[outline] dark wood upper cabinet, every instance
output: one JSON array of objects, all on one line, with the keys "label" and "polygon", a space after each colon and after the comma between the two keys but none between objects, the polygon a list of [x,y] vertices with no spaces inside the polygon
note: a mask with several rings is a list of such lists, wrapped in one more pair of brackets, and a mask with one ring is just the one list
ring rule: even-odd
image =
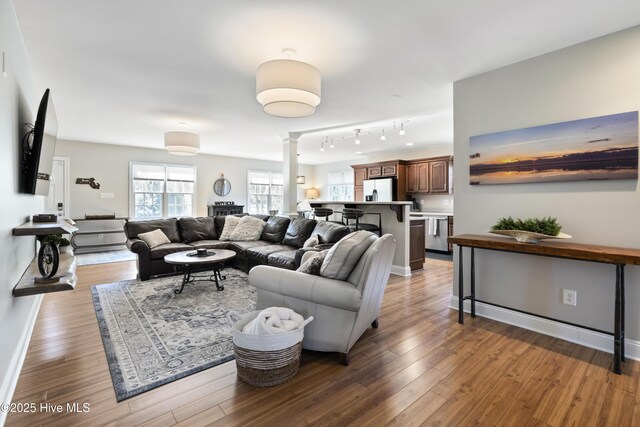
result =
[{"label": "dark wood upper cabinet", "polygon": [[397,174],[397,167],[396,163],[391,165],[383,165],[381,168],[381,176],[386,177],[395,177]]},{"label": "dark wood upper cabinet", "polygon": [[367,171],[367,167],[353,167],[354,173],[354,201],[364,201],[364,196],[363,181],[367,179],[368,177]]},{"label": "dark wood upper cabinet", "polygon": [[418,180],[417,173],[417,164],[410,164],[406,166],[406,192],[413,192],[417,191],[417,184]]},{"label": "dark wood upper cabinet", "polygon": [[391,160],[389,161],[356,165],[352,165],[354,173],[354,197],[355,201],[363,201],[364,196],[363,181],[368,179],[389,178],[394,178],[394,193],[396,196],[396,200],[402,201],[406,199],[406,194],[405,190],[407,178],[405,168],[406,162],[402,160]]},{"label": "dark wood upper cabinet", "polygon": [[417,173],[418,179],[417,192],[429,192],[429,184],[431,180],[429,172],[429,163],[421,163],[417,165]]},{"label": "dark wood upper cabinet", "polygon": [[439,194],[451,192],[450,187],[450,178],[451,170],[450,166],[453,160],[451,156],[444,156],[440,157],[428,158],[406,161],[406,193],[418,193]]},{"label": "dark wood upper cabinet", "polygon": [[429,193],[448,193],[449,191],[448,179],[449,171],[449,164],[448,160],[429,161]]},{"label": "dark wood upper cabinet", "polygon": [[377,178],[382,177],[382,166],[374,166],[372,167],[368,167],[367,169],[368,179]]},{"label": "dark wood upper cabinet", "polygon": [[363,186],[363,181],[367,179],[367,168],[360,168],[354,167],[354,185],[357,186]]}]

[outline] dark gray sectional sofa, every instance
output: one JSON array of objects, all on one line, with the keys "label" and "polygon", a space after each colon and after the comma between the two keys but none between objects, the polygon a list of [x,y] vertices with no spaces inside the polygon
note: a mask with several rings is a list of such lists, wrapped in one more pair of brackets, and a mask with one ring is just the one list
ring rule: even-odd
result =
[{"label": "dark gray sectional sofa", "polygon": [[[222,241],[218,239],[224,227],[225,217],[174,218],[144,221],[130,221],[125,224],[124,230],[127,237],[127,247],[138,256],[138,270],[141,281],[148,280],[151,276],[175,272],[174,266],[164,263],[164,256],[171,253],[200,248],[215,249],[217,248],[234,250],[238,254],[232,261],[232,265],[247,272],[255,265],[270,265],[287,269],[295,269],[303,252],[307,250],[302,248],[305,241],[313,234],[318,234],[322,243],[335,243],[350,232],[349,228],[335,223],[302,218],[292,219],[283,217],[260,215],[252,215],[266,222],[261,238],[256,241]],[[139,234],[155,230],[161,229],[171,242],[155,248],[151,250],[147,244],[138,238]]]}]

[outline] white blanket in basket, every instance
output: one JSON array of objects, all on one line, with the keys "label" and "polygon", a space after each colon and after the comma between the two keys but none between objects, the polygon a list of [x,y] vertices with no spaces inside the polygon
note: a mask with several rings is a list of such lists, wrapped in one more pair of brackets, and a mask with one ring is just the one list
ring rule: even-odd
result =
[{"label": "white blanket in basket", "polygon": [[284,307],[271,307],[261,311],[254,320],[245,325],[241,332],[254,335],[271,335],[295,330],[301,327],[304,322],[304,318],[292,310]]}]

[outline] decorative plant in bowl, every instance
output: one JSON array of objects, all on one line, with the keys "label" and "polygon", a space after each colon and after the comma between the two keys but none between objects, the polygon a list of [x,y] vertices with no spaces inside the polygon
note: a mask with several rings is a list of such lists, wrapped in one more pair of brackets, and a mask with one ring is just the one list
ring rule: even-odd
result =
[{"label": "decorative plant in bowl", "polygon": [[61,236],[61,234],[54,234],[43,237],[42,242],[47,241],[58,246],[59,252],[63,253],[66,252],[70,252],[70,243],[68,239]]},{"label": "decorative plant in bowl", "polygon": [[555,218],[547,217],[541,218],[514,219],[510,216],[506,218],[500,218],[496,224],[492,227],[490,232],[496,234],[504,235],[515,238],[518,242],[527,243],[536,243],[540,240],[545,239],[565,239],[573,237],[560,231],[562,227]]}]

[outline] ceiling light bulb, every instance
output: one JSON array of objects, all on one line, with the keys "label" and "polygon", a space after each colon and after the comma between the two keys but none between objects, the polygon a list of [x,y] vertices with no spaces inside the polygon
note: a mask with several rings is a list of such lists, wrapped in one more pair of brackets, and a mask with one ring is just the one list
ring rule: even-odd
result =
[{"label": "ceiling light bulb", "polygon": [[320,150],[322,153],[324,150],[324,148],[322,144]]},{"label": "ceiling light bulb", "polygon": [[362,152],[361,151],[357,151],[356,154],[362,154]]},{"label": "ceiling light bulb", "polygon": [[385,132],[383,128],[382,133],[382,134],[380,138],[381,141],[385,141],[386,139]]},{"label": "ceiling light bulb", "polygon": [[411,146],[415,145],[411,142],[406,143],[407,146]]},{"label": "ceiling light bulb", "polygon": [[399,132],[399,135],[403,136],[404,135],[405,135],[404,125],[402,122],[401,127],[401,128]]}]

